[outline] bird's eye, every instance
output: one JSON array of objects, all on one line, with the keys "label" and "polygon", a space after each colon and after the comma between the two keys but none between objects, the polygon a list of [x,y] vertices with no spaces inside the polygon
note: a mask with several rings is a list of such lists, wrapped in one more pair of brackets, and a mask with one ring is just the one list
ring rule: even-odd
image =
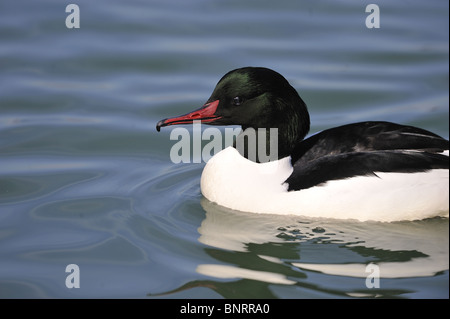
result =
[{"label": "bird's eye", "polygon": [[240,104],[243,102],[241,98],[240,97],[237,97],[233,98],[233,104],[236,106],[242,105]]}]

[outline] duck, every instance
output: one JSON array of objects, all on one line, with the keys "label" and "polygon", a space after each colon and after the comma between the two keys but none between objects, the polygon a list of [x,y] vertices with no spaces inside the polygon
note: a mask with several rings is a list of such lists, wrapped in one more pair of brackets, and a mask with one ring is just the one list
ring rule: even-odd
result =
[{"label": "duck", "polygon": [[[243,129],[236,139],[244,142],[227,147],[216,154],[206,163],[201,176],[200,185],[202,195],[210,201],[230,209],[252,213],[282,215],[296,215],[308,218],[325,218],[388,222],[438,217],[449,218],[449,141],[438,135],[421,128],[384,121],[367,121],[343,125],[318,132],[307,137],[310,129],[310,118],[307,106],[296,90],[280,73],[266,67],[243,67],[228,72],[218,82],[208,100],[199,108],[184,115],[167,118],[158,122],[156,126],[157,131],[166,126],[190,124],[196,121],[210,125],[238,125]],[[257,149],[264,148],[266,152],[251,152],[250,144],[255,144]],[[248,138],[257,130],[256,139]],[[266,156],[267,150],[271,150],[270,157]],[[258,135],[261,131],[266,135]]]}]

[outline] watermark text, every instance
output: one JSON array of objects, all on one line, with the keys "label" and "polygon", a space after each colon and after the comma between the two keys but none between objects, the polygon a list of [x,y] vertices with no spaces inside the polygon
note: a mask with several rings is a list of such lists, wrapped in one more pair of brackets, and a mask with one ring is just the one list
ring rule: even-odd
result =
[{"label": "watermark text", "polygon": [[75,288],[80,288],[80,269],[78,265],[76,264],[70,264],[66,266],[65,272],[70,274],[66,277],[65,283],[66,287],[70,289]]},{"label": "watermark text", "polygon": [[178,141],[171,147],[170,154],[170,158],[173,163],[197,163],[206,162],[213,156],[224,148],[234,145],[240,154],[253,161],[266,162],[273,161],[278,159],[278,128],[265,129],[261,128],[256,130],[252,128],[248,128],[243,132],[240,128],[225,128],[223,133],[220,129],[213,127],[207,128],[202,131],[201,126],[201,121],[194,121],[192,133],[186,128],[179,127],[172,130],[169,139]]},{"label": "watermark text", "polygon": [[365,283],[367,288],[371,289],[374,288],[380,288],[380,269],[378,265],[371,263],[366,266],[366,270],[364,271],[369,274],[367,275]]}]

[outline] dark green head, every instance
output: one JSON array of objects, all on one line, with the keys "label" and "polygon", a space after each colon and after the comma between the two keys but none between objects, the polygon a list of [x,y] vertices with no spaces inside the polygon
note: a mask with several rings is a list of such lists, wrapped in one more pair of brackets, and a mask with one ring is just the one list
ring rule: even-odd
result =
[{"label": "dark green head", "polygon": [[158,121],[157,128],[158,132],[160,127],[178,124],[191,123],[195,120],[200,120],[204,123],[216,125],[241,125],[243,129],[249,128],[260,129],[278,128],[278,140],[279,150],[278,154],[280,158],[290,154],[295,144],[306,136],[310,127],[309,115],[305,104],[296,91],[282,75],[268,68],[256,67],[246,67],[227,72],[217,84],[211,96],[201,108],[185,115]]}]

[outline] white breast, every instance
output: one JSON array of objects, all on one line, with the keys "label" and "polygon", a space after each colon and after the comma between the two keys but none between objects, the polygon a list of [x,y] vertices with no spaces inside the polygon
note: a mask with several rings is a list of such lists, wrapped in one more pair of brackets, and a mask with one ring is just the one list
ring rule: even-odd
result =
[{"label": "white breast", "polygon": [[377,177],[362,176],[328,182],[322,186],[313,187],[305,190],[287,192],[287,185],[283,183],[292,172],[292,168],[289,157],[273,162],[260,164],[244,159],[234,148],[230,147],[221,151],[208,161],[203,171],[201,179],[201,192],[207,199],[220,205],[237,210],[256,213],[279,214],[289,214],[302,216],[346,219],[386,221],[413,220],[439,216],[449,216],[449,171],[445,169],[440,169],[417,173],[377,173]]}]

